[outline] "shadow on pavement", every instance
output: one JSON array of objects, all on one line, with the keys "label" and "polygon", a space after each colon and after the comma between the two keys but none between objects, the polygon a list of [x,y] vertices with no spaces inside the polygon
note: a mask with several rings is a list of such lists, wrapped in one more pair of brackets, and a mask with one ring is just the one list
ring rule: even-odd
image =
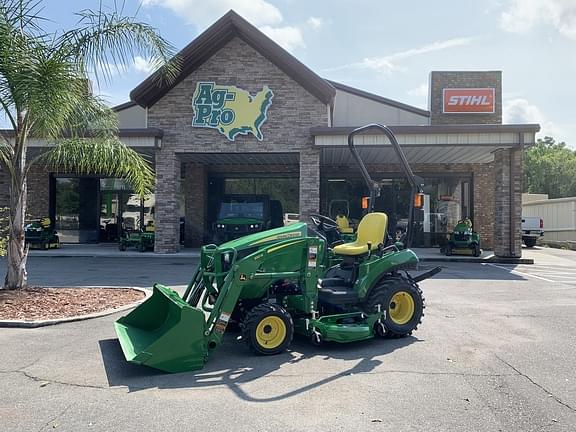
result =
[{"label": "shadow on pavement", "polygon": [[442,268],[442,271],[429,280],[486,280],[509,281],[526,281],[528,278],[509,272],[517,266],[513,265],[507,265],[500,268],[493,265],[485,264],[452,263],[448,264],[426,263],[419,265],[419,271],[410,271],[411,276],[415,276],[422,272],[429,270],[438,265]]},{"label": "shadow on pavement", "polygon": [[[419,341],[414,337],[384,340],[378,339],[347,344],[327,343],[320,347],[313,346],[306,340],[298,338],[294,340],[290,351],[279,355],[271,356],[259,356],[251,353],[243,343],[237,340],[231,335],[217,351],[215,351],[202,370],[176,374],[167,374],[154,369],[129,363],[125,359],[117,339],[109,339],[99,341],[103,361],[110,386],[127,386],[130,392],[152,388],[166,389],[199,388],[226,386],[243,400],[253,402],[268,402],[281,400],[298,395],[353,374],[371,372],[383,362],[373,357],[385,355]],[[352,367],[333,374],[326,375],[321,368],[315,370],[321,378],[314,382],[268,397],[256,397],[251,395],[241,386],[267,376],[280,369],[283,365],[288,366],[313,358],[319,358],[326,360],[337,359],[351,361],[358,360]],[[268,388],[278,390],[278,386]]]}]

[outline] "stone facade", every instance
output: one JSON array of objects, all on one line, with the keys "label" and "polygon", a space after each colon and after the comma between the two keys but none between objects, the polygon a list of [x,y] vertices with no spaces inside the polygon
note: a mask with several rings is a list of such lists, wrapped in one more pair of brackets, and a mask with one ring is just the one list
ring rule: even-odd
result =
[{"label": "stone facade", "polygon": [[185,222],[185,232],[186,246],[196,246],[204,243],[205,233],[208,228],[206,221],[207,217],[207,200],[208,196],[207,171],[205,166],[200,164],[186,163],[185,168],[184,195],[185,193],[185,211],[186,215]]},{"label": "stone facade", "polygon": [[[502,82],[501,71],[457,71],[452,72],[442,71],[433,71],[430,75],[430,90],[429,102],[431,115],[430,120],[432,125],[439,124],[502,124]],[[495,88],[495,106],[494,113],[443,113],[443,88]]]},{"label": "stone facade", "polygon": [[180,247],[179,211],[180,201],[180,173],[181,167],[180,160],[173,152],[163,149],[156,153],[156,163],[155,220],[156,231],[155,240],[155,251],[161,253],[174,253],[179,251]]},{"label": "stone facade", "polygon": [[520,257],[522,253],[521,225],[522,199],[522,150],[517,150],[502,149],[495,152],[494,170],[496,190],[495,194],[494,227],[494,249],[495,255],[503,257]]},{"label": "stone facade", "polygon": [[[162,149],[156,157],[158,178],[156,195],[157,227],[156,252],[172,252],[178,249],[170,239],[162,238],[165,231],[174,232],[174,228],[161,227],[164,223],[176,224],[177,212],[170,216],[180,199],[175,179],[180,175],[180,165],[173,162],[168,163],[165,158],[171,160],[190,153],[295,153],[305,156],[300,158],[302,176],[300,195],[303,214],[318,210],[319,198],[319,159],[318,150],[314,150],[310,127],[329,125],[328,107],[241,39],[235,38],[178,84],[148,109],[148,126],[163,129]],[[192,97],[198,81],[211,81],[224,85],[234,85],[255,95],[266,84],[274,93],[267,120],[261,128],[264,139],[260,142],[252,135],[238,135],[233,142],[214,129],[192,128]],[[206,211],[201,208],[195,210],[193,206],[205,206],[195,198],[186,203],[187,210],[193,215],[199,215]],[[178,171],[172,174],[166,172],[172,168]],[[185,189],[191,191],[192,187],[185,185]]]},{"label": "stone facade", "polygon": [[49,215],[50,191],[50,176],[48,171],[43,167],[38,165],[34,165],[29,172],[27,180],[27,193],[28,197],[27,204],[27,215],[26,217],[31,219],[43,217]]}]

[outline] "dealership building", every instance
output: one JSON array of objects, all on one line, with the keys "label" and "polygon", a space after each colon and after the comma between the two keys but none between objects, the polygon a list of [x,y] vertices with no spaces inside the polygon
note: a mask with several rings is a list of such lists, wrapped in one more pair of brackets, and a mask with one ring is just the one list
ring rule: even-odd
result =
[{"label": "dealership building", "polygon": [[[333,215],[345,211],[353,221],[362,216],[361,197],[368,194],[359,170],[347,147],[347,134],[355,128],[372,122],[391,126],[415,173],[425,180],[424,221],[419,224],[414,246],[436,247],[459,220],[468,216],[481,236],[483,249],[492,249],[498,257],[519,257],[521,253],[521,227],[522,157],[524,147],[534,143],[538,124],[502,124],[502,84],[500,71],[430,71],[429,110],[424,110],[320,77],[232,10],[221,18],[180,52],[182,63],[178,78],[167,85],[152,75],[130,92],[131,101],[117,107],[122,142],[149,158],[157,175],[154,194],[141,201],[122,180],[49,172],[38,166],[28,176],[29,214],[34,217],[50,215],[65,242],[114,242],[121,225],[154,221],[156,253],[172,253],[180,250],[182,234],[185,246],[196,247],[211,240],[222,196],[229,194],[263,194],[282,204],[284,213],[298,213],[304,222],[311,213]],[[375,202],[375,210],[388,213],[391,230],[408,220],[409,188],[390,144],[384,136],[370,133],[358,136],[355,141],[372,177],[382,184],[382,192]],[[5,173],[0,178],[0,196],[7,197],[9,180]],[[39,140],[31,142],[31,151],[46,144]]]}]

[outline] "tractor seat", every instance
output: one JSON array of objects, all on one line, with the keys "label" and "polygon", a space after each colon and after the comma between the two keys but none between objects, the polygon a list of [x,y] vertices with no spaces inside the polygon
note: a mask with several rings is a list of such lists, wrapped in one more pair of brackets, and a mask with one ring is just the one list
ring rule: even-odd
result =
[{"label": "tractor seat", "polygon": [[376,249],[379,245],[384,243],[387,226],[388,218],[385,213],[370,213],[363,217],[358,226],[357,233],[357,238],[354,242],[338,245],[333,248],[333,252],[338,255],[355,256],[366,254],[368,251],[368,243],[371,243],[371,250]]},{"label": "tractor seat", "polygon": [[352,227],[350,227],[349,223],[349,219],[344,215],[337,215],[335,220],[338,226],[338,230],[342,233],[347,234],[352,234],[354,231]]}]

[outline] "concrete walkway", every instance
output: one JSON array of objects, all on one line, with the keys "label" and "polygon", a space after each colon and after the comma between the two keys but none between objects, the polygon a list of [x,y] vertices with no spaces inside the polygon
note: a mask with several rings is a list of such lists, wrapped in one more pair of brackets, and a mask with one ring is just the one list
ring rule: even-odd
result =
[{"label": "concrete walkway", "polygon": [[[82,257],[133,258],[148,258],[152,257],[159,258],[198,258],[200,255],[200,248],[184,248],[180,252],[173,254],[161,254],[150,251],[146,252],[139,252],[133,248],[126,251],[119,251],[117,244],[103,244],[63,244],[60,249],[42,250],[31,250],[29,255],[34,256]],[[440,253],[439,248],[412,248],[422,261],[461,262],[483,262],[494,260],[494,255],[492,251],[484,251],[480,257],[475,257],[468,255],[456,255],[448,257]]]}]

